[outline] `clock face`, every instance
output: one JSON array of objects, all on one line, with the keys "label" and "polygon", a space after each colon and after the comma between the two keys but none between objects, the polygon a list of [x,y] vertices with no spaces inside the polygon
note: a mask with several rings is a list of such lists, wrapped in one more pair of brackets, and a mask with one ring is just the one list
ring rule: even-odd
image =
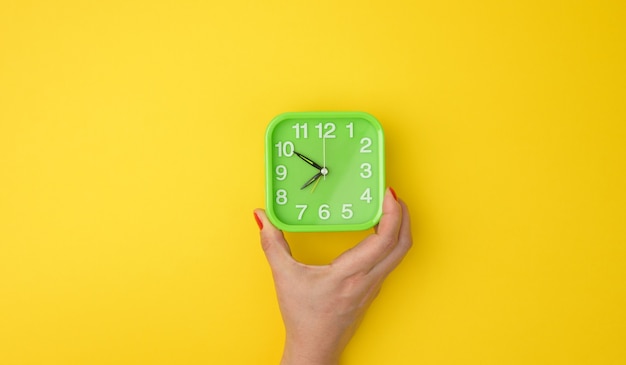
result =
[{"label": "clock face", "polygon": [[381,125],[373,116],[362,112],[304,112],[300,113],[285,113],[278,116],[268,126],[266,134],[266,204],[268,216],[274,225],[286,231],[343,231],[368,229],[377,223],[382,213],[382,201],[385,186],[384,175],[384,139]]}]

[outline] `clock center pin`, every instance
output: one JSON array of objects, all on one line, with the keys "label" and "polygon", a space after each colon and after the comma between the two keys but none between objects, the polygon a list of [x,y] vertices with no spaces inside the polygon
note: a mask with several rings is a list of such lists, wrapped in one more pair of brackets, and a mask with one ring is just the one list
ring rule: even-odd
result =
[{"label": "clock center pin", "polygon": [[329,172],[327,168],[325,167],[323,167],[320,171],[323,176],[326,176]]}]

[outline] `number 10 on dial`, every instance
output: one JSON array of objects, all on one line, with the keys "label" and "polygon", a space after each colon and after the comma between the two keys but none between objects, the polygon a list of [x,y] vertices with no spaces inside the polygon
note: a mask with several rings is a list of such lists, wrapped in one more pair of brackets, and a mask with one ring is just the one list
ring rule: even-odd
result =
[{"label": "number 10 on dial", "polygon": [[266,131],[265,151],[266,171],[266,205],[268,217],[279,229],[296,232],[365,230],[377,224],[382,214],[382,202],[385,186],[384,159],[384,137],[381,125],[372,115],[362,112],[298,112],[280,114],[271,121]]}]

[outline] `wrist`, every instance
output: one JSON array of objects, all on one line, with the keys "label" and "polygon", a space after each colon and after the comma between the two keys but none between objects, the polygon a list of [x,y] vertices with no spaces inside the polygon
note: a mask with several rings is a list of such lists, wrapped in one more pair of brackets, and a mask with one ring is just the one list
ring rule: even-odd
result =
[{"label": "wrist", "polygon": [[339,365],[339,357],[330,356],[326,356],[322,354],[316,354],[312,356],[294,351],[289,350],[285,349],[281,360],[280,365]]},{"label": "wrist", "polygon": [[305,343],[295,343],[292,341],[287,340],[285,345],[281,362],[280,365],[338,365],[341,353],[341,349],[329,348],[313,341],[308,341]]}]

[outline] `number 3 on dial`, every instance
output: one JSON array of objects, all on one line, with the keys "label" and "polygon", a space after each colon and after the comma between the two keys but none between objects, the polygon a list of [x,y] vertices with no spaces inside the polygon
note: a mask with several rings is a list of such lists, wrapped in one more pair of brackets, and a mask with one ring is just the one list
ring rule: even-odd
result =
[{"label": "number 3 on dial", "polygon": [[377,224],[382,214],[382,202],[385,184],[384,135],[380,124],[372,115],[362,112],[302,112],[281,114],[274,118],[267,127],[265,139],[266,206],[269,219],[279,229],[298,232],[331,231],[347,231],[368,229]]}]

